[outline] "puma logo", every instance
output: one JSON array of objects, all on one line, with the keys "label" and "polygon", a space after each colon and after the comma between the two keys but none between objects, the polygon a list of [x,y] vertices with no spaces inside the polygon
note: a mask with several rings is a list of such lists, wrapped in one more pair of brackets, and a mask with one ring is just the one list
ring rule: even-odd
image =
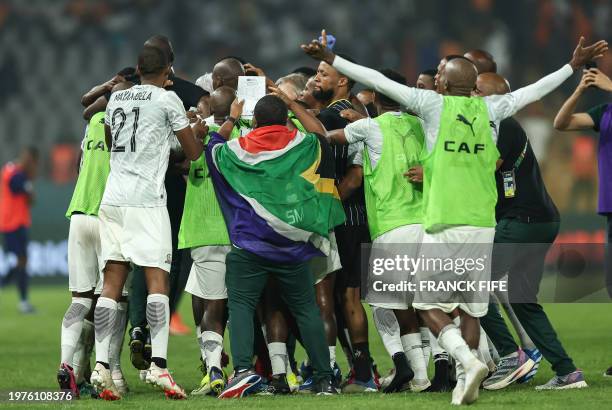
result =
[{"label": "puma logo", "polygon": [[462,114],[458,114],[456,120],[461,122],[469,126],[474,137],[475,135],[475,131],[474,133],[473,125],[477,118],[478,117],[474,117],[472,121],[473,122],[468,121]]}]

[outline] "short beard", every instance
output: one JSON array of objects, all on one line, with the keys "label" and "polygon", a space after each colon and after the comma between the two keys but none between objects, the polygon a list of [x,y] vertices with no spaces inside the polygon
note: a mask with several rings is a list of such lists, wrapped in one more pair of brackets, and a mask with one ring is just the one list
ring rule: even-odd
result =
[{"label": "short beard", "polygon": [[318,90],[314,89],[312,94],[314,98],[320,102],[324,103],[329,102],[332,98],[334,94],[334,90],[333,89],[325,90]]}]

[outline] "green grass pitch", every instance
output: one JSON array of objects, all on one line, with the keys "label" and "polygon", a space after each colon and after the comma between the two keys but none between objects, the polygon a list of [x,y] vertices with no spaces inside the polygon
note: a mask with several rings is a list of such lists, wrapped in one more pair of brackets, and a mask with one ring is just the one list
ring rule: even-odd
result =
[{"label": "green grass pitch", "polygon": [[[552,375],[549,364],[544,361],[535,380],[528,385],[513,386],[500,392],[481,392],[480,399],[473,407],[483,408],[557,409],[566,408],[585,409],[596,408],[602,410],[612,408],[612,378],[603,378],[603,371],[612,364],[612,304],[560,304],[545,306],[566,348],[579,368],[583,369],[590,387],[586,389],[550,392],[535,392],[533,386],[547,381]],[[21,390],[56,390],[55,376],[59,358],[60,322],[70,300],[69,292],[62,286],[36,287],[32,291],[32,300],[38,311],[37,315],[25,316],[19,315],[16,310],[17,299],[14,289],[4,289],[0,296],[0,395],[6,398],[6,392]],[[335,397],[315,397],[298,395],[287,397],[250,397],[240,400],[220,400],[209,397],[197,397],[179,402],[168,401],[161,393],[138,381],[137,374],[130,364],[127,349],[124,350],[122,363],[131,391],[122,401],[111,403],[88,399],[60,406],[66,408],[116,408],[134,409],[181,408],[239,408],[286,409],[314,408],[353,409],[361,408],[378,409],[427,409],[450,408],[450,393],[442,394],[406,393],[390,395],[377,394],[359,395],[339,395]],[[201,377],[198,367],[198,346],[193,335],[180,337],[171,336],[169,348],[169,365],[177,381],[189,391],[197,386]],[[370,325],[371,351],[383,375],[391,368],[391,363],[374,328]],[[0,401],[0,407],[15,408],[60,408],[59,404],[11,404]],[[186,322],[191,318],[189,297],[182,299],[181,311]],[[345,374],[347,370],[340,346],[338,349],[339,362]],[[298,351],[298,361],[303,357],[303,351]]]}]

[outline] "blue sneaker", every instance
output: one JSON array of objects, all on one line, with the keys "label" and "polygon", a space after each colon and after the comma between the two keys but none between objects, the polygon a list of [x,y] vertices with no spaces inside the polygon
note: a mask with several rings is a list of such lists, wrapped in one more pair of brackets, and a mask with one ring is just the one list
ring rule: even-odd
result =
[{"label": "blue sneaker", "polygon": [[342,381],[342,373],[340,368],[337,363],[334,363],[333,370],[332,368],[333,372],[332,383],[335,388],[339,389],[341,385]]},{"label": "blue sneaker", "polygon": [[298,393],[303,394],[308,394],[313,393],[314,389],[314,385],[313,378],[309,377],[300,385],[298,389]]},{"label": "blue sneaker", "polygon": [[543,385],[537,386],[536,385],[535,390],[539,391],[548,390],[558,390],[580,388],[584,388],[588,387],[588,386],[584,378],[583,372],[578,369],[577,370],[567,375],[563,376],[555,376],[548,382]]},{"label": "blue sneaker", "polygon": [[527,355],[535,364],[531,370],[525,375],[518,379],[516,382],[520,384],[529,382],[530,380],[534,378],[538,370],[541,361],[543,356],[540,351],[536,348],[532,349],[523,349]]},{"label": "blue sneaker", "polygon": [[306,381],[306,380],[311,378],[313,374],[313,369],[311,365],[306,365],[303,361],[300,366],[300,370],[299,373],[302,379],[302,380]]},{"label": "blue sneaker", "polygon": [[238,398],[248,396],[248,395],[257,391],[262,383],[262,378],[251,369],[237,373],[234,377],[233,377],[224,390],[220,393],[219,398],[223,399],[226,398]]},{"label": "blue sneaker", "polygon": [[375,382],[373,377],[366,382],[360,381],[353,377],[346,383],[342,389],[342,393],[366,393],[377,392],[378,388]]}]

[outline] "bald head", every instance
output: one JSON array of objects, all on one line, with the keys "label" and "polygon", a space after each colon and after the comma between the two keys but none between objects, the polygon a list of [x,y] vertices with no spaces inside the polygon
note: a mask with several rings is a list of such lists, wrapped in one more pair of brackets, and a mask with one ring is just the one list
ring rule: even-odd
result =
[{"label": "bald head", "polygon": [[491,54],[483,50],[478,49],[472,50],[465,53],[463,56],[473,62],[477,69],[479,74],[491,72],[492,73],[497,73],[497,65],[493,58]]},{"label": "bald head", "polygon": [[241,62],[234,58],[227,58],[218,62],[214,67],[212,73],[213,85],[213,89],[216,89],[222,86],[227,86],[236,90],[238,83],[238,76],[245,76],[245,71]]},{"label": "bald head", "polygon": [[236,97],[236,91],[228,86],[221,86],[212,93],[210,97],[210,105],[211,111],[214,115],[215,119],[223,119],[229,115],[230,111],[230,107],[232,103]]},{"label": "bald head", "polygon": [[144,46],[157,48],[161,50],[166,55],[171,65],[174,61],[174,54],[173,49],[168,37],[161,35],[154,35],[145,41]]},{"label": "bald head", "polygon": [[454,58],[446,63],[439,76],[438,91],[444,94],[469,96],[474,89],[476,84],[477,72],[475,65],[470,61],[465,58]]},{"label": "bald head", "polygon": [[473,94],[480,96],[498,95],[505,94],[510,92],[510,88],[509,84],[505,78],[495,73],[483,73],[478,75],[476,85],[476,89]]}]

